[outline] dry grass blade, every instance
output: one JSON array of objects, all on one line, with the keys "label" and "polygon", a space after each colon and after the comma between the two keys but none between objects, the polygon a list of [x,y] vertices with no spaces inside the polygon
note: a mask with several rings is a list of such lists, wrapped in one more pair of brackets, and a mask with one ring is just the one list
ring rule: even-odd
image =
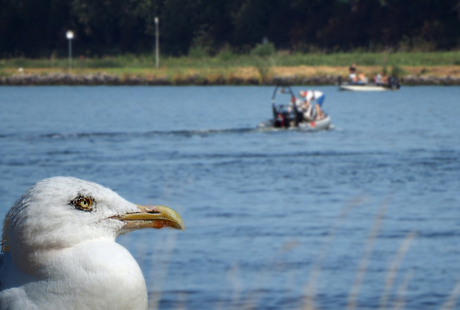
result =
[{"label": "dry grass blade", "polygon": [[177,238],[177,231],[169,234],[163,239],[159,242],[155,242],[154,252],[158,256],[163,257],[162,261],[156,260],[151,267],[150,270],[148,279],[155,279],[152,290],[149,295],[149,309],[157,310],[160,302],[163,285],[167,275],[168,271],[169,264],[171,260],[171,256],[175,247],[175,242]]},{"label": "dry grass blade", "polygon": [[[162,289],[168,272],[168,268],[171,261],[171,256],[174,250],[176,241],[178,235],[178,231],[168,231],[165,237],[158,236],[158,241],[155,243],[153,252],[155,257],[162,257],[162,260],[155,260],[151,265],[147,280],[155,279],[150,293],[148,297],[148,309],[156,310],[158,308],[161,297]],[[178,194],[184,189],[186,185],[190,183],[190,178],[186,178],[186,182],[178,182],[175,184],[171,182],[171,186],[164,186],[162,196],[168,198]],[[144,246],[140,246],[138,249],[141,255],[140,257],[145,259],[147,257],[146,252],[147,243],[145,241]],[[181,294],[181,300],[184,300],[184,304],[178,306],[184,308],[185,308],[185,294]],[[145,262],[140,266],[145,266]]]},{"label": "dry grass blade", "polygon": [[460,279],[459,279],[456,284],[449,297],[443,304],[441,309],[444,310],[450,310],[455,308],[457,301],[458,298],[460,294]]},{"label": "dry grass blade", "polygon": [[178,307],[177,305],[176,310],[186,310],[187,294],[183,292],[180,292],[178,295]]},{"label": "dry grass blade", "polygon": [[371,230],[366,242],[364,253],[359,263],[358,270],[354,282],[350,291],[346,309],[349,310],[355,310],[357,303],[357,299],[368,267],[374,244],[380,230],[381,226],[386,210],[388,206],[388,203],[384,203],[380,208],[376,216]]},{"label": "dry grass blade", "polygon": [[413,272],[411,271],[410,271],[406,273],[406,274],[403,281],[398,289],[397,294],[397,298],[394,304],[393,309],[395,310],[399,310],[404,308],[405,304],[405,300],[404,296],[405,296],[408,285],[413,276]]},{"label": "dry grass blade", "polygon": [[238,307],[238,302],[240,301],[242,288],[241,282],[238,277],[239,267],[237,264],[234,264],[227,274],[228,279],[232,282],[233,286],[233,288],[231,300],[230,305],[230,309],[237,309]]},{"label": "dry grass blade", "polygon": [[380,305],[380,309],[386,309],[387,303],[388,303],[389,293],[393,286],[394,280],[400,265],[412,242],[416,236],[416,232],[409,232],[406,236],[401,245],[396,255],[392,261],[389,268],[385,282],[384,291],[382,295]]},{"label": "dry grass blade", "polygon": [[[266,283],[269,272],[274,270],[281,271],[284,267],[283,261],[280,256],[285,253],[290,251],[294,248],[298,246],[298,241],[292,240],[284,243],[279,250],[272,257],[271,262],[267,263],[265,267],[258,274],[253,283],[254,288],[259,288],[261,283]],[[245,296],[240,303],[244,306],[239,307],[235,307],[235,309],[244,309],[248,310],[255,309],[258,303],[263,292],[262,290],[257,290],[250,295]],[[271,266],[277,266],[276,270]]]},{"label": "dry grass blade", "polygon": [[314,299],[316,292],[316,284],[322,269],[322,265],[326,257],[334,239],[337,230],[341,225],[348,215],[353,208],[362,203],[362,199],[358,198],[351,201],[342,209],[342,211],[337,218],[334,225],[331,228],[328,233],[321,249],[315,261],[312,266],[310,275],[306,286],[304,295],[303,300],[303,309],[307,310],[311,310],[315,309]]}]

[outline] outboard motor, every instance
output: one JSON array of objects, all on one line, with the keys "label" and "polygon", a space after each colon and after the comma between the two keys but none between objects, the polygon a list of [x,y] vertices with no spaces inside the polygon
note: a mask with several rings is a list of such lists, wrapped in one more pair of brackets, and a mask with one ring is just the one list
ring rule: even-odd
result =
[{"label": "outboard motor", "polygon": [[275,119],[274,126],[275,128],[279,128],[286,127],[287,119],[286,121],[285,115],[282,114],[284,113],[281,113],[277,114]]},{"label": "outboard motor", "polygon": [[286,128],[290,127],[290,123],[291,119],[289,113],[285,111],[283,106],[281,105],[277,107],[273,104],[273,126],[276,128]]},{"label": "outboard motor", "polygon": [[399,79],[396,77],[392,77],[394,76],[390,77],[389,76],[388,81],[389,85],[392,90],[396,90],[400,88],[400,86]]}]

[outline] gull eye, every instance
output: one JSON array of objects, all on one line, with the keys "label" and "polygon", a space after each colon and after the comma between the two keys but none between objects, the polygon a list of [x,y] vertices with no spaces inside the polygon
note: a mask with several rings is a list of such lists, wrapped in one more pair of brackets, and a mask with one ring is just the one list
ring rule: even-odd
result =
[{"label": "gull eye", "polygon": [[71,205],[73,205],[76,209],[81,210],[86,212],[90,212],[93,211],[94,200],[92,198],[80,196],[71,201]]}]

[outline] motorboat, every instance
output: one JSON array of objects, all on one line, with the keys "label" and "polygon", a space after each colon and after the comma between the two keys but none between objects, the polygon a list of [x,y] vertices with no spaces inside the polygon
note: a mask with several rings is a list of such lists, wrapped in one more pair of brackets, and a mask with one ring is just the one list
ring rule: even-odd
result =
[{"label": "motorboat", "polygon": [[378,91],[399,90],[400,86],[398,78],[394,77],[389,77],[388,83],[361,83],[359,82],[355,83],[345,82],[347,83],[342,82],[342,77],[339,77],[338,80],[339,90],[344,91]]},{"label": "motorboat", "polygon": [[[331,128],[331,117],[323,110],[324,118],[320,119],[317,118],[315,108],[311,120],[305,120],[303,111],[299,110],[298,105],[301,100],[296,97],[292,91],[291,87],[289,85],[285,86],[277,85],[273,94],[271,102],[272,104],[272,108],[273,118],[265,122],[259,123],[258,128],[296,128],[300,130],[314,131],[321,130],[325,130]],[[277,104],[275,100],[277,94],[290,95],[289,103]]]}]

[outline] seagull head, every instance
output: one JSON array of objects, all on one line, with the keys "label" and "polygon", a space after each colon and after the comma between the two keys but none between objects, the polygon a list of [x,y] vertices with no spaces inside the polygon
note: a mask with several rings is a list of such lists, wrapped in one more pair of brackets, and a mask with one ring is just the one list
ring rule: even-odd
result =
[{"label": "seagull head", "polygon": [[70,177],[54,177],[40,181],[27,190],[24,194],[9,211],[5,219],[2,237],[2,252],[11,252],[14,261],[19,261],[40,251],[59,250],[75,246],[81,243],[99,240],[115,241],[117,236],[137,229],[148,228],[161,228],[166,227],[185,230],[185,225],[180,216],[172,209],[162,206],[147,206],[137,205],[127,201],[113,191],[98,184]]}]

